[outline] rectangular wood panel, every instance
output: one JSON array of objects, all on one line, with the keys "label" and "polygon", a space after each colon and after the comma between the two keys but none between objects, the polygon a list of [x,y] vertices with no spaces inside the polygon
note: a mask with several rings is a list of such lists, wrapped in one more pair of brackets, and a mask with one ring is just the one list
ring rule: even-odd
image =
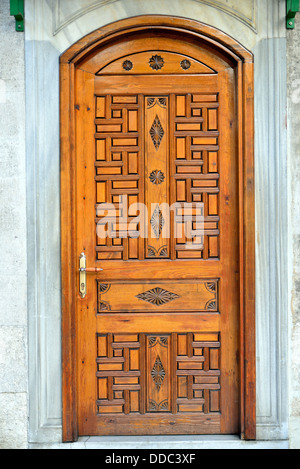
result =
[{"label": "rectangular wood panel", "polygon": [[209,311],[214,312],[218,311],[218,279],[207,279],[209,280],[187,281],[180,280],[169,282],[171,281],[152,282],[154,281],[141,282],[134,281],[128,282],[124,281],[107,283],[100,281],[97,282],[98,299],[98,313],[109,312],[136,312],[157,311],[161,312],[178,311]]},{"label": "rectangular wood panel", "polygon": [[221,314],[212,312],[202,313],[186,313],[183,315],[180,313],[173,313],[169,314],[154,312],[152,313],[148,312],[146,316],[142,313],[113,314],[105,313],[97,316],[97,324],[96,328],[99,333],[103,332],[108,333],[115,330],[125,330],[130,333],[138,333],[141,331],[159,334],[163,331],[170,333],[174,333],[180,331],[185,333],[195,328],[195,324],[197,324],[198,329],[204,332],[220,331],[221,323]]}]

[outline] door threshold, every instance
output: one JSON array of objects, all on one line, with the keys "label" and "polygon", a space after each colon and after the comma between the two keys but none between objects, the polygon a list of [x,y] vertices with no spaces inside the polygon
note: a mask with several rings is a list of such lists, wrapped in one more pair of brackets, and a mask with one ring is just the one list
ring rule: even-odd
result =
[{"label": "door threshold", "polygon": [[289,449],[289,445],[288,440],[247,441],[241,440],[239,436],[233,435],[201,435],[197,436],[191,435],[178,435],[174,436],[115,436],[79,437],[78,441],[74,443],[46,444],[31,444],[30,449],[86,449],[119,450],[136,450],[151,449],[156,450],[171,449],[178,450],[225,449]]}]

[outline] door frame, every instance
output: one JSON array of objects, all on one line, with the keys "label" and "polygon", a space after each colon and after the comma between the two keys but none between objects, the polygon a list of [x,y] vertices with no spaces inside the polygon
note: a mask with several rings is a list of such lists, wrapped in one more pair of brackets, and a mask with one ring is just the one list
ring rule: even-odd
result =
[{"label": "door frame", "polygon": [[239,214],[239,253],[240,275],[239,287],[240,309],[240,354],[239,358],[240,368],[240,437],[251,441],[256,438],[256,375],[255,364],[256,360],[255,339],[255,200],[254,189],[254,55],[231,37],[215,28],[191,19],[160,15],[146,15],[126,19],[109,24],[82,38],[60,56],[60,119],[61,229],[62,335],[62,362],[63,442],[77,441],[78,435],[76,380],[76,320],[75,305],[77,293],[78,267],[78,257],[75,248],[75,230],[76,226],[75,213],[76,188],[75,183],[75,105],[74,84],[75,68],[80,61],[109,42],[133,32],[151,29],[171,31],[191,36],[198,41],[212,46],[224,55],[230,55],[236,63],[238,128],[237,150],[238,160]]}]

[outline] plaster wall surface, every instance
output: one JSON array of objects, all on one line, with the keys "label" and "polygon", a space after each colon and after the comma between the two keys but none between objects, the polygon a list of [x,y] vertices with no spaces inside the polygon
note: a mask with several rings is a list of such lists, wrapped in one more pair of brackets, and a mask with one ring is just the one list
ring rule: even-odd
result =
[{"label": "plaster wall surface", "polygon": [[26,448],[28,443],[28,368],[27,345],[27,284],[26,207],[25,133],[25,76],[24,53],[24,35],[16,32],[14,18],[9,16],[9,0],[1,0],[0,5],[0,164],[0,235],[1,257],[0,282],[0,448]]}]

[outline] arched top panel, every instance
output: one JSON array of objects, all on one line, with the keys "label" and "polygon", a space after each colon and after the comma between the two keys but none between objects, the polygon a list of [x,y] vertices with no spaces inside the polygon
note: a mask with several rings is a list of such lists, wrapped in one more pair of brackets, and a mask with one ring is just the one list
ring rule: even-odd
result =
[{"label": "arched top panel", "polygon": [[192,56],[172,51],[152,48],[144,51],[122,56],[112,60],[108,63],[103,65],[96,75],[109,74],[113,75],[120,74],[128,75],[133,74],[153,74],[154,72],[158,74],[169,74],[180,73],[184,70],[186,74],[215,74],[217,71]]},{"label": "arched top panel", "polygon": [[[71,63],[93,73],[100,73],[99,69],[93,69],[93,62],[100,64],[97,60],[93,60],[100,52],[106,54],[109,60],[102,56],[103,68],[123,57],[125,62],[127,55],[139,52],[145,52],[150,50],[149,44],[151,44],[151,50],[156,49],[157,51],[164,50],[170,53],[170,49],[164,49],[166,41],[180,42],[181,53],[185,43],[187,49],[184,53],[200,64],[213,69],[213,74],[216,69],[213,65],[214,60],[205,61],[195,53],[191,53],[192,48],[194,52],[201,47],[202,52],[220,59],[234,63],[241,61],[249,63],[253,63],[253,54],[234,39],[218,29],[191,19],[158,15],[146,15],[125,19],[105,26],[82,38],[61,55],[60,59],[61,63]],[[120,44],[118,57],[109,57],[110,47]],[[144,44],[143,49],[139,48],[140,42]],[[146,42],[148,37],[149,43],[147,49]],[[136,50],[130,48],[133,44]],[[172,52],[177,52],[172,47]]]}]

